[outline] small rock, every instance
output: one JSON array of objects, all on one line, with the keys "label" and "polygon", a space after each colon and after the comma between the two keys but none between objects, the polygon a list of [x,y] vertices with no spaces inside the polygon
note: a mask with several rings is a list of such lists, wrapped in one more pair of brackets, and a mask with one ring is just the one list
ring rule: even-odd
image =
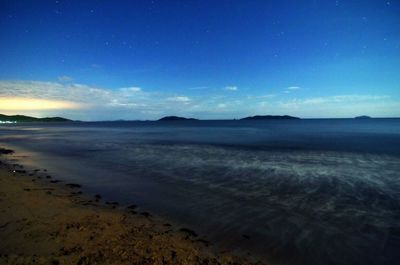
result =
[{"label": "small rock", "polygon": [[243,234],[242,237],[246,239],[250,239],[250,236],[245,234]]},{"label": "small rock", "polygon": [[68,184],[65,185],[71,188],[81,188],[81,185],[72,183],[70,183]]},{"label": "small rock", "polygon": [[146,217],[151,217],[151,214],[147,212],[141,212],[140,214]]},{"label": "small rock", "polygon": [[187,228],[182,228],[179,230],[185,233],[186,233],[191,236],[196,237],[198,236],[197,233],[194,232],[194,231]]}]

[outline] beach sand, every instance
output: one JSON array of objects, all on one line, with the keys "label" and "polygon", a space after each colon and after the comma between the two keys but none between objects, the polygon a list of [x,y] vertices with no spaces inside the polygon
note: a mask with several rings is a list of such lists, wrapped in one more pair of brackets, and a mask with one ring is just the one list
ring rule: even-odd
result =
[{"label": "beach sand", "polygon": [[1,163],[0,168],[0,264],[142,264],[253,264],[241,258],[219,253],[207,246],[208,242],[203,240],[188,229],[182,229],[163,222],[160,218],[153,217],[149,214],[136,212],[133,205],[130,209],[119,207],[115,204],[104,204],[98,197],[98,202],[92,198],[88,198],[79,192],[79,185],[68,185],[57,183],[52,183],[45,176],[39,177],[39,172],[25,172],[23,166],[7,164],[2,157],[9,156],[4,154],[0,156]]}]

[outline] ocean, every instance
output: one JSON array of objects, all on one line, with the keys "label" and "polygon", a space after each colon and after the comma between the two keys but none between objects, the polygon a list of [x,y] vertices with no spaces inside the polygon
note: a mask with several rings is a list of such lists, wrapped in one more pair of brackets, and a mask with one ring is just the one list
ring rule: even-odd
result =
[{"label": "ocean", "polygon": [[116,201],[126,205],[134,203],[141,208],[176,224],[196,231],[200,237],[210,241],[215,248],[262,260],[271,260],[277,264],[369,265],[396,264],[400,262],[400,119],[303,119],[298,120],[231,121],[107,122],[23,123],[0,126],[0,146],[6,146],[18,151],[14,157],[29,168],[46,168],[54,178],[83,185],[83,190],[92,195],[100,193],[105,200]]}]

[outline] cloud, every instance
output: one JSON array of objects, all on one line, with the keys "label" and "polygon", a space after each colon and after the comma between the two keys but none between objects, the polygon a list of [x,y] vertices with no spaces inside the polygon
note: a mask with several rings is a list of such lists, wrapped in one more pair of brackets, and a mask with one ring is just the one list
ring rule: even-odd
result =
[{"label": "cloud", "polygon": [[85,107],[85,105],[72,102],[68,101],[54,100],[27,98],[15,97],[17,98],[0,98],[0,111],[12,111],[41,110],[67,109],[80,109]]},{"label": "cloud", "polygon": [[221,103],[216,106],[219,108],[226,108],[227,106],[227,104],[223,103]]},{"label": "cloud", "polygon": [[199,90],[208,89],[208,87],[206,86],[201,86],[197,87],[193,87],[187,89],[189,90]]},{"label": "cloud", "polygon": [[286,90],[298,90],[302,88],[298,86],[291,86],[286,88],[288,89]]},{"label": "cloud", "polygon": [[264,95],[258,96],[258,98],[265,99],[271,99],[277,96],[275,95],[277,94],[268,94]]},{"label": "cloud", "polygon": [[223,88],[224,90],[229,91],[237,91],[238,89],[238,87],[236,86],[227,86]]},{"label": "cloud", "polygon": [[338,96],[318,97],[302,99],[293,99],[287,102],[297,105],[314,105],[325,104],[346,103],[354,103],[370,101],[375,101],[380,100],[389,99],[390,97],[386,95],[378,95],[380,96],[374,95],[336,95]]},{"label": "cloud", "polygon": [[60,82],[68,82],[73,81],[73,78],[69,76],[65,75],[61,75],[63,76],[59,76],[58,79]]},{"label": "cloud", "polygon": [[[69,83],[34,81],[0,81],[0,99],[17,99],[22,98],[26,100],[30,100],[30,109],[40,111],[51,111],[44,114],[49,115],[59,113],[62,115],[81,115],[81,117],[74,117],[78,119],[89,119],[108,115],[111,116],[128,109],[140,111],[148,109],[152,110],[151,104],[157,104],[157,99],[152,99],[151,96],[140,88],[135,86],[116,89],[108,89],[89,86],[83,84]],[[23,114],[29,115],[28,109],[21,104],[17,104],[14,108],[8,107],[3,109],[8,110],[8,113]],[[45,106],[55,106],[45,108],[41,107],[37,102],[43,102]],[[84,106],[85,112],[79,112],[76,111]],[[43,112],[34,112],[41,115]]]},{"label": "cloud", "polygon": [[139,87],[127,87],[125,88],[120,88],[121,91],[132,92],[139,92],[143,90]]},{"label": "cloud", "polygon": [[283,92],[283,93],[288,94],[301,89],[301,87],[297,86],[289,86],[291,87],[287,87]]},{"label": "cloud", "polygon": [[168,97],[167,99],[168,101],[181,102],[189,102],[190,100],[191,99],[185,96],[177,96],[175,97]]},{"label": "cloud", "polygon": [[400,108],[400,102],[387,95],[364,95],[350,94],[348,95],[340,95],[321,97],[316,97],[300,99],[296,98],[284,101],[277,102],[275,108],[280,110],[283,113],[287,113],[295,115],[299,115],[305,117],[351,117],[361,115],[366,115],[378,117],[389,117],[400,116],[400,111],[396,110]]},{"label": "cloud", "polygon": [[195,97],[188,95],[171,94],[152,89],[150,92],[138,86],[130,86],[112,89],[68,82],[24,81],[20,80],[10,81],[0,80],[0,105],[1,113],[31,115],[40,117],[47,116],[64,116],[68,118],[81,120],[150,119],[155,119],[168,115],[188,116],[201,118],[222,119],[261,114],[281,115],[285,114],[303,117],[349,117],[361,115],[388,117],[400,116],[400,103],[398,99],[385,95],[370,95],[352,94],[302,98],[298,97],[289,99],[284,97],[280,94],[274,95],[258,95],[238,98],[235,93],[199,95]]}]

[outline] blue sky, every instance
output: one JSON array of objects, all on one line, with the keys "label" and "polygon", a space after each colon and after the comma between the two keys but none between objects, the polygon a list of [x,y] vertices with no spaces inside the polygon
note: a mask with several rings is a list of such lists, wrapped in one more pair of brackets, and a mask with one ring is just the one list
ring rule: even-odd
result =
[{"label": "blue sky", "polygon": [[[304,117],[349,117],[365,114],[373,116],[400,116],[400,1],[324,1],[320,0],[298,1],[60,1],[0,1],[0,104],[0,112],[9,114],[20,113],[42,116],[57,115],[86,120],[121,119],[152,119],[167,115],[181,115],[207,119],[234,118],[258,114],[286,114]],[[11,101],[26,100],[44,100],[43,104],[20,108]]]}]

